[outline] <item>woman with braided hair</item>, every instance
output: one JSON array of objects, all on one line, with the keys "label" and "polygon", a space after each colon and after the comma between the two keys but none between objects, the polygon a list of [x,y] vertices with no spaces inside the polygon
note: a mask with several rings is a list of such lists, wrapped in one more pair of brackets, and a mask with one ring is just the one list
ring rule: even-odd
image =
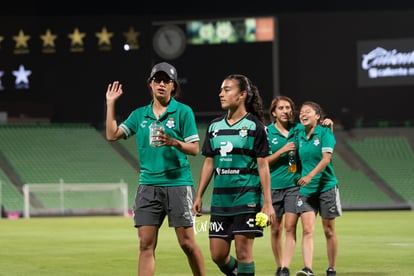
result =
[{"label": "woman with braided hair", "polygon": [[[263,228],[255,224],[256,213],[262,212],[267,215],[270,225],[275,218],[275,214],[272,204],[270,190],[270,176],[268,163],[266,159],[270,151],[264,119],[262,100],[257,87],[244,75],[234,74],[226,77],[222,83],[219,96],[222,109],[228,111],[224,115],[211,121],[208,127],[204,143],[202,149],[202,153],[205,157],[201,172],[198,189],[193,206],[193,213],[201,216],[202,204],[202,197],[214,174],[214,186],[211,205],[211,212],[209,233],[211,258],[225,275],[251,276],[255,274],[255,269],[253,255],[253,245],[255,237],[263,237]],[[230,254],[231,244],[234,239],[236,258]]]}]

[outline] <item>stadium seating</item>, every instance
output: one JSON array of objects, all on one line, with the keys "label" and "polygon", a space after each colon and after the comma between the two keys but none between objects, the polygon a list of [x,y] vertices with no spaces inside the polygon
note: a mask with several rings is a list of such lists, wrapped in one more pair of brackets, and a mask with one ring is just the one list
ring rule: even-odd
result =
[{"label": "stadium seating", "polygon": [[22,210],[23,208],[23,199],[22,195],[18,190],[13,184],[2,169],[0,169],[0,202],[3,207],[10,212],[18,212]]},{"label": "stadium seating", "polygon": [[342,202],[345,207],[367,207],[374,205],[388,204],[392,202],[391,198],[381,191],[362,171],[350,168],[340,157],[338,154],[334,154],[332,160],[335,172],[339,182],[339,188]]},{"label": "stadium seating", "polygon": [[352,139],[348,140],[348,143],[355,153],[378,174],[391,188],[408,202],[414,202],[414,191],[413,187],[414,183],[414,152],[407,138],[398,134],[395,136],[368,136],[361,139]]},{"label": "stadium seating", "polygon": [[[137,170],[132,166],[107,142],[99,131],[89,125],[69,125],[0,126],[0,142],[2,154],[16,173],[20,186],[27,183],[58,183],[62,180],[66,183],[81,183],[85,184],[102,183],[119,183],[121,180],[129,185],[129,202],[132,203],[137,183]],[[82,199],[77,202],[82,206]]]},{"label": "stadium seating", "polygon": [[[138,180],[138,158],[134,139],[122,140],[110,144],[104,137],[103,131],[88,125],[80,124],[40,124],[38,125],[0,125],[0,156],[4,166],[0,172],[0,180],[2,184],[2,204],[9,210],[21,210],[23,206],[23,201],[20,189],[24,183],[58,183],[62,180],[66,183],[118,183],[121,179],[128,184],[129,190],[128,198],[130,207],[132,205]],[[374,130],[359,129],[349,136],[337,131],[337,143],[348,145],[350,150],[337,151],[333,156],[333,165],[339,181],[342,203],[345,209],[375,206],[392,206],[401,203],[378,184],[362,167],[365,166],[384,182],[392,192],[400,196],[403,202],[410,204],[414,201],[414,172],[413,168],[414,160],[413,148],[411,144],[414,137],[414,130],[410,129],[403,133],[390,129],[385,133]],[[194,180],[197,186],[202,164],[204,159],[201,154],[189,157]],[[344,153],[361,160],[360,167],[350,164]],[[204,206],[210,206],[210,196],[213,184],[209,186],[204,199]],[[199,124],[199,133],[201,138],[200,147],[203,143],[206,124]],[[81,205],[84,200],[80,197],[72,199],[76,204]],[[48,198],[41,198],[44,204],[48,204]],[[9,178],[10,172],[14,175],[13,179]]]}]

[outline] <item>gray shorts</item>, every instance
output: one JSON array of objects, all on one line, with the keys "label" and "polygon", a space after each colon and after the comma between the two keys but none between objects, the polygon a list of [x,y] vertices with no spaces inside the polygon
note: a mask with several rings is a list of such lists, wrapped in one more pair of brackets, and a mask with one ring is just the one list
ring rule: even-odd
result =
[{"label": "gray shorts", "polygon": [[338,186],[336,186],[331,189],[323,193],[307,197],[308,196],[304,196],[298,195],[296,206],[297,212],[298,214],[310,211],[314,211],[317,215],[319,212],[321,217],[327,219],[331,219],[342,215],[342,210]]},{"label": "gray shorts", "polygon": [[299,193],[299,186],[294,186],[296,187],[292,187],[284,189],[272,189],[272,203],[277,217],[282,217],[285,213],[286,212],[292,213],[296,213],[296,205],[297,197]]},{"label": "gray shorts", "polygon": [[168,216],[168,223],[169,227],[189,227],[193,226],[194,217],[191,210],[192,209],[194,189],[192,186],[165,186],[139,185],[136,192],[134,205],[133,209],[134,213],[134,219],[135,227],[146,225],[154,225],[161,226],[166,216]]}]

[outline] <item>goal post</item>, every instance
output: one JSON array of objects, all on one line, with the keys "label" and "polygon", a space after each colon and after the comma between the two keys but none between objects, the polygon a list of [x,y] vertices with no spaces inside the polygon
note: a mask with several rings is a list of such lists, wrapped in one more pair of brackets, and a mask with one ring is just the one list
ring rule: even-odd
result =
[{"label": "goal post", "polygon": [[3,215],[3,210],[4,206],[3,208],[2,193],[2,182],[0,179],[0,220],[2,219]]},{"label": "goal post", "polygon": [[33,216],[58,216],[103,215],[119,215],[128,216],[128,185],[122,180],[118,183],[66,183],[62,180],[58,183],[30,183],[24,184],[22,188],[24,200],[24,217],[29,218]]}]

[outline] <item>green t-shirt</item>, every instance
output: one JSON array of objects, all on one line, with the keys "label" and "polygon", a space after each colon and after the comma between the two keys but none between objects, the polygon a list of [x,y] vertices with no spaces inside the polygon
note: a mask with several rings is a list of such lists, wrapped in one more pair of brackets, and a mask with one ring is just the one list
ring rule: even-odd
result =
[{"label": "green t-shirt", "polygon": [[[283,189],[296,186],[298,181],[300,177],[300,170],[301,168],[298,156],[296,153],[297,169],[296,173],[288,171],[288,153],[284,153],[272,164],[270,165],[271,183],[271,189]],[[295,142],[297,149],[298,147],[298,135],[301,130],[303,130],[303,126],[296,123],[292,123],[287,137],[286,137],[280,133],[273,123],[268,125],[268,135],[272,154],[277,151],[284,146],[289,142]]]},{"label": "green t-shirt", "polygon": [[[119,127],[123,129],[125,134],[126,139],[134,135],[136,136],[136,140],[139,159],[140,171],[139,184],[145,185],[168,186],[181,186],[185,185],[190,186],[195,185],[190,168],[187,154],[183,153],[172,146],[152,147],[149,144],[149,125],[157,120],[152,111],[152,103],[134,110],[125,121],[121,123]],[[164,128],[165,133],[171,137],[184,142],[192,142],[200,140],[194,114],[192,110],[189,106],[179,102],[172,98],[166,112],[159,118]]]},{"label": "green t-shirt", "polygon": [[218,215],[229,216],[244,213],[256,213],[261,209],[262,203],[262,191],[259,174],[258,173],[257,158],[269,156],[270,150],[266,128],[254,115],[248,113],[244,118],[232,125],[229,125],[225,116],[215,119],[209,124],[202,150],[203,155],[214,159],[215,174],[214,175],[214,186],[211,204],[211,214]]},{"label": "green t-shirt", "polygon": [[[302,166],[302,176],[306,176],[311,171],[315,168],[322,158],[322,152],[328,152],[333,153],[336,142],[333,132],[329,128],[318,125],[308,140],[304,130],[300,132],[298,137],[299,143],[299,155]],[[300,194],[306,196],[314,195],[329,190],[339,183],[335,175],[331,158],[331,161],[325,169],[314,177],[312,179],[308,184],[300,188]]]}]

